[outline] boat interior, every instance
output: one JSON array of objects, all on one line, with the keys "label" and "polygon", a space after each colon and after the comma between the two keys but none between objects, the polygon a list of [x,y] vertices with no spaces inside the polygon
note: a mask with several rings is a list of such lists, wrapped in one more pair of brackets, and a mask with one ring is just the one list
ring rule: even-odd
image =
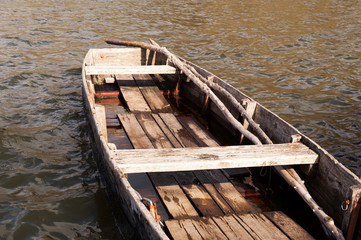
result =
[{"label": "boat interior", "polygon": [[[162,59],[157,62],[157,57],[150,57],[151,53],[142,53],[141,65],[160,65],[155,69],[112,69],[108,67],[117,60],[111,52],[107,55],[94,54],[93,58],[101,59],[97,66],[88,66],[87,75],[94,85],[93,96],[99,115],[104,117],[105,123],[103,127],[108,145],[113,150],[139,149],[135,157],[125,153],[124,157],[128,157],[129,168],[124,168],[131,186],[137,191],[152,214],[156,221],[160,221],[169,237],[173,239],[305,239],[324,238],[323,232],[313,230],[322,228],[312,213],[287,184],[282,183],[279,176],[267,166],[245,167],[233,166],[221,168],[202,166],[193,165],[190,161],[194,155],[210,158],[214,155],[212,151],[221,152],[223,147],[225,152],[229,146],[254,146],[241,134],[237,132],[222,117],[220,112],[205,94],[201,94],[185,75],[168,65],[166,60]],[[245,97],[241,101],[251,116],[257,111],[257,104],[249,98]],[[156,163],[147,164],[152,158],[147,150],[141,157],[142,149],[166,149],[154,157]],[[272,147],[277,154],[281,155],[292,150],[282,145],[282,148]],[[169,164],[164,159],[177,154],[177,160]],[[144,159],[144,164],[131,164],[136,157]],[[310,215],[305,225],[302,221],[305,215]],[[117,65],[134,65],[130,62],[124,63],[118,62]],[[245,127],[249,127],[246,120],[241,120]],[[188,154],[181,150],[185,147],[189,150]],[[312,226],[309,219],[314,222]]]}]

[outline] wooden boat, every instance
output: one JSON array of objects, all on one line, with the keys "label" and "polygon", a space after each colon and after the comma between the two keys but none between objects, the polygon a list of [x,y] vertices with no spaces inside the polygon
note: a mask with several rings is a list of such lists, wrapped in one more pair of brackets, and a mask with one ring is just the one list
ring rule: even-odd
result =
[{"label": "wooden boat", "polygon": [[98,166],[115,210],[120,207],[138,235],[145,239],[319,239],[351,239],[357,236],[361,181],[320,146],[286,122],[260,104],[206,70],[173,55],[153,42],[152,44],[109,41],[113,44],[127,45],[132,47],[92,49],[86,54],[83,65],[83,95],[95,147],[98,154]]}]

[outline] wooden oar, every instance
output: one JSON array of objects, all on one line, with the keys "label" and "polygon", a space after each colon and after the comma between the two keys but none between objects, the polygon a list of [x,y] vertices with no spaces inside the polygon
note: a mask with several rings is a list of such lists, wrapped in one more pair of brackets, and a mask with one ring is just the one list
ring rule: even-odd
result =
[{"label": "wooden oar", "polygon": [[[167,56],[170,61],[193,81],[204,93],[208,95],[211,99],[218,107],[230,123],[247,138],[257,145],[263,144],[255,135],[254,135],[244,128],[242,124],[237,120],[233,116],[226,107],[208,86],[216,87],[216,86],[206,79],[202,77],[200,79],[200,74],[192,67],[182,61],[175,55],[168,51],[165,47],[161,47],[157,44],[148,44],[140,42],[121,41],[113,40],[104,40],[109,44],[127,46],[139,47],[162,53]],[[314,200],[308,191],[295,170],[291,168],[287,169],[281,166],[275,166],[275,170],[284,178],[289,185],[293,187],[309,206],[319,219],[325,232],[330,238],[342,240],[344,239],[341,231],[336,227],[332,218],[328,216]],[[253,120],[247,113],[243,107],[243,106],[236,102],[235,98],[224,89],[220,90],[222,88],[217,84],[217,89],[223,92],[249,122],[252,127],[261,133],[264,141],[269,144],[273,144],[272,142],[259,126]]]}]

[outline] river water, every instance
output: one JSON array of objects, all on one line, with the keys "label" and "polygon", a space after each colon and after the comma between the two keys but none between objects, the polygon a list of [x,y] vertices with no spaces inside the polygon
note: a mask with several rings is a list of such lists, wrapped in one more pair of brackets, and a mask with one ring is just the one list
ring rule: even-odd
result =
[{"label": "river water", "polygon": [[213,72],[275,112],[320,144],[358,176],[361,172],[361,16],[361,0],[303,0],[297,1],[275,0],[221,1],[201,0],[179,1],[80,0],[76,1],[38,0],[1,0],[0,5],[0,221],[0,239],[115,239],[121,237],[116,232],[112,216],[90,147],[81,94],[81,64],[84,56],[89,48],[107,47],[103,38],[145,41],[151,38],[175,53]]}]

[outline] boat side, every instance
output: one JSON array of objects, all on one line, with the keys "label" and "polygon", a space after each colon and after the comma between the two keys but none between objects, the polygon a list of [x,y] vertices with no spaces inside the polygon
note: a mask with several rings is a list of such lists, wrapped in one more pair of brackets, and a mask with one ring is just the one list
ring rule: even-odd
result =
[{"label": "boat side", "polygon": [[[136,229],[140,227],[145,231],[139,232],[143,239],[169,239],[159,225],[155,221],[147,209],[141,201],[140,197],[130,184],[127,178],[116,166],[112,160],[112,155],[108,145],[105,139],[101,134],[100,128],[101,124],[98,120],[94,98],[94,89],[92,81],[85,73],[85,66],[93,65],[93,54],[96,52],[91,49],[87,54],[84,60],[83,65],[82,76],[83,80],[82,84],[83,98],[88,120],[94,136],[94,142],[100,158],[97,161],[102,178],[107,186],[108,194],[117,205],[122,207],[122,211],[126,214],[132,225]],[[128,54],[131,53],[131,56],[137,56],[138,50],[130,51],[127,49],[124,51]],[[120,52],[118,48],[114,50],[105,49],[106,52],[113,51],[116,57]],[[97,55],[100,51],[101,50],[96,50]]]}]

